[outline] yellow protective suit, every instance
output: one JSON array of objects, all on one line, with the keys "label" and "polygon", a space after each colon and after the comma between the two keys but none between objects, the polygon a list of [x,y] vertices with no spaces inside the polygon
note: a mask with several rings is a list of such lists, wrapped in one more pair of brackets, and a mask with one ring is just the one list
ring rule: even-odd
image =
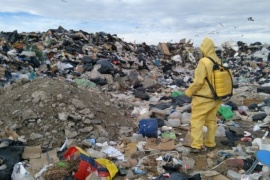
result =
[{"label": "yellow protective suit", "polygon": [[[221,100],[217,100],[194,96],[192,95],[200,95],[208,97],[214,97],[205,79],[206,76],[210,81],[213,68],[213,64],[207,57],[211,57],[215,61],[220,64],[221,60],[217,56],[215,52],[214,44],[212,40],[206,37],[201,44],[200,49],[204,57],[200,59],[198,64],[196,68],[193,82],[190,86],[185,92],[186,95],[190,97],[192,96],[192,104],[191,127],[191,136],[192,142],[191,147],[193,148],[200,149],[204,146],[208,147],[212,147],[216,146],[215,139],[216,132],[217,128],[217,121],[216,114],[222,102]],[[208,129],[205,137],[203,137],[203,128],[204,124]]]}]

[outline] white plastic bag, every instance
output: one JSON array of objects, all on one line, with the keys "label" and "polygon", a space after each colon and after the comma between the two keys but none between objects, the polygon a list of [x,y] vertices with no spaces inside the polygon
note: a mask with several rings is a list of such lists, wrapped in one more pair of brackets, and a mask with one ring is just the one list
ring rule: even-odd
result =
[{"label": "white plastic bag", "polygon": [[224,47],[234,50],[236,53],[239,49],[237,42],[233,41],[227,41],[229,42],[225,42],[223,45],[223,47]]},{"label": "white plastic bag", "polygon": [[34,180],[34,179],[30,174],[25,168],[25,166],[24,168],[25,163],[19,162],[20,163],[16,163],[13,168],[13,171],[11,177],[12,180]]},{"label": "white plastic bag", "polygon": [[176,112],[171,113],[168,118],[171,119],[180,119],[180,121],[182,117],[182,113],[178,111],[174,111]]},{"label": "white plastic bag", "polygon": [[173,60],[173,61],[182,63],[182,60],[180,55],[176,55],[172,57],[171,56],[171,60]]},{"label": "white plastic bag", "polygon": [[270,113],[270,107],[269,106],[265,106],[267,107],[264,107],[264,111],[269,117]]},{"label": "white plastic bag", "polygon": [[168,119],[168,122],[169,126],[174,127],[180,127],[181,125],[181,120],[179,119]]},{"label": "white plastic bag", "polygon": [[218,125],[217,132],[216,133],[216,137],[225,137],[226,136],[225,131],[225,129],[223,125]]},{"label": "white plastic bag", "polygon": [[196,62],[196,60],[193,54],[192,53],[188,53],[188,57],[191,62],[194,63]]},{"label": "white plastic bag", "polygon": [[185,113],[185,111],[182,115],[181,124],[189,124],[190,123],[191,115],[190,113]]},{"label": "white plastic bag", "polygon": [[265,123],[270,123],[270,116],[269,115],[267,116],[263,119],[264,124]]},{"label": "white plastic bag", "polygon": [[66,69],[74,67],[70,64],[68,63],[62,63],[59,61],[57,62],[57,66],[61,71],[62,69],[62,71]]},{"label": "white plastic bag", "polygon": [[103,75],[98,71],[100,69],[101,65],[100,64],[96,64],[93,69],[89,72],[86,74],[88,75],[90,79],[96,79],[100,78],[101,79],[105,79]]}]

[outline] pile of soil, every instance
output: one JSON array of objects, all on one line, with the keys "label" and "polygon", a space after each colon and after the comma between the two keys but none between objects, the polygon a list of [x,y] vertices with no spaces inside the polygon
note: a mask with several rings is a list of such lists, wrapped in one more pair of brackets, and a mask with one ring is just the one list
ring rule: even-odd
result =
[{"label": "pile of soil", "polygon": [[[44,146],[59,147],[63,142],[67,134],[65,133],[66,129],[79,135],[74,135],[76,139],[81,140],[94,136],[106,136],[108,139],[113,140],[118,137],[119,131],[119,126],[130,126],[131,123],[128,120],[124,115],[123,108],[120,113],[117,109],[112,107],[112,103],[110,101],[110,96],[103,92],[101,92],[97,89],[80,88],[75,84],[63,80],[48,78],[38,78],[32,81],[22,79],[23,80],[1,89],[0,94],[1,113],[0,114],[0,125],[2,133],[5,127],[10,127],[20,136],[24,135],[27,141],[27,145],[38,145],[42,144]],[[59,118],[59,113],[73,114],[70,116],[61,120]],[[82,131],[85,128],[89,130]]]}]

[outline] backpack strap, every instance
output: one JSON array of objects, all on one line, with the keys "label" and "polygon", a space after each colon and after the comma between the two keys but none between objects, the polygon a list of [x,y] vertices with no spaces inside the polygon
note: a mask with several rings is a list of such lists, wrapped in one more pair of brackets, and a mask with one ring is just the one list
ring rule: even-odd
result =
[{"label": "backpack strap", "polygon": [[214,96],[215,101],[217,98],[218,100],[217,95],[217,94],[215,90],[214,89],[213,85],[212,85],[207,77],[205,77],[206,80],[212,93]]},{"label": "backpack strap", "polygon": [[206,80],[209,87],[211,91],[214,96],[215,97],[210,97],[199,95],[195,95],[193,96],[201,97],[209,99],[212,99],[217,100],[218,98],[216,93],[212,85],[207,77],[205,77],[205,81]]},{"label": "backpack strap", "polygon": [[219,64],[211,58],[210,57],[206,57],[213,62],[214,66],[213,65],[213,70],[218,70],[220,65],[222,67],[224,66],[221,64]]},{"label": "backpack strap", "polygon": [[209,59],[214,63],[212,64],[219,64],[210,57],[206,57]]}]

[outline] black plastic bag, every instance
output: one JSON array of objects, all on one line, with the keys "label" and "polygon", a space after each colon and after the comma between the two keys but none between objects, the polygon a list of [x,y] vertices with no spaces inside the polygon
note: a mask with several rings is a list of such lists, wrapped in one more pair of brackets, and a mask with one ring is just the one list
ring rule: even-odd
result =
[{"label": "black plastic bag", "polygon": [[266,113],[260,113],[256,114],[252,116],[252,120],[255,121],[263,120],[267,115]]},{"label": "black plastic bag", "polygon": [[5,38],[6,40],[12,44],[20,40],[22,37],[20,34],[19,35],[16,29],[15,31],[11,32],[3,33],[2,31],[0,36]]},{"label": "black plastic bag", "polygon": [[200,174],[196,174],[193,176],[191,176],[183,172],[175,172],[171,173],[169,178],[163,176],[165,175],[162,174],[154,180],[201,180],[201,178]]},{"label": "black plastic bag", "polygon": [[[256,160],[254,159],[246,158],[248,159],[244,159],[243,162],[243,169],[247,171],[248,170],[249,170],[252,165],[253,165]],[[257,165],[254,170],[261,171],[262,169],[262,165],[257,164]]]},{"label": "black plastic bag", "polygon": [[40,65],[40,61],[35,57],[30,57],[30,62],[35,66],[33,67],[38,68]]},{"label": "black plastic bag", "polygon": [[233,108],[232,109],[234,112],[234,110],[238,110],[238,106],[233,102],[231,101],[229,101],[225,103],[227,105]]},{"label": "black plastic bag", "polygon": [[0,171],[0,179],[6,180],[10,180],[11,179],[11,175],[13,171],[13,168],[15,164],[22,161],[22,154],[24,150],[24,146],[25,147],[23,143],[19,141],[14,141],[7,139],[5,140],[0,140],[0,144],[1,143],[8,140],[9,146],[1,148],[0,149],[0,158],[4,160],[4,164],[6,164],[7,168]]},{"label": "black plastic bag", "polygon": [[148,94],[144,91],[143,91],[138,88],[138,89],[133,90],[133,93],[135,97],[140,98],[143,100],[149,100],[150,98]]},{"label": "black plastic bag", "polygon": [[172,106],[171,103],[162,103],[154,105],[153,104],[152,108],[156,108],[162,110],[166,109]]},{"label": "black plastic bag", "polygon": [[114,68],[112,64],[107,60],[105,59],[101,59],[103,60],[98,60],[96,64],[100,64],[101,66],[98,71],[102,74],[111,74],[113,72]]},{"label": "black plastic bag", "polygon": [[180,95],[182,96],[179,96],[172,98],[172,104],[175,109],[177,107],[175,106],[180,106],[180,107],[185,105],[186,104],[192,103],[191,102],[192,100],[193,99],[185,95]]},{"label": "black plastic bag", "polygon": [[243,137],[243,135],[239,134],[236,133],[236,131],[229,129],[230,130],[226,130],[225,133],[226,136],[229,142],[232,142],[240,140],[241,137]]},{"label": "black plastic bag", "polygon": [[89,80],[97,84],[102,86],[107,84],[107,83],[106,79],[99,78],[93,79],[90,78]]},{"label": "black plastic bag", "polygon": [[179,87],[183,87],[187,88],[188,87],[186,83],[187,82],[185,82],[181,79],[176,79],[173,81],[173,85],[174,84]]},{"label": "black plastic bag", "polygon": [[258,110],[258,105],[255,103],[251,103],[253,104],[248,105],[248,109],[251,110]]}]

